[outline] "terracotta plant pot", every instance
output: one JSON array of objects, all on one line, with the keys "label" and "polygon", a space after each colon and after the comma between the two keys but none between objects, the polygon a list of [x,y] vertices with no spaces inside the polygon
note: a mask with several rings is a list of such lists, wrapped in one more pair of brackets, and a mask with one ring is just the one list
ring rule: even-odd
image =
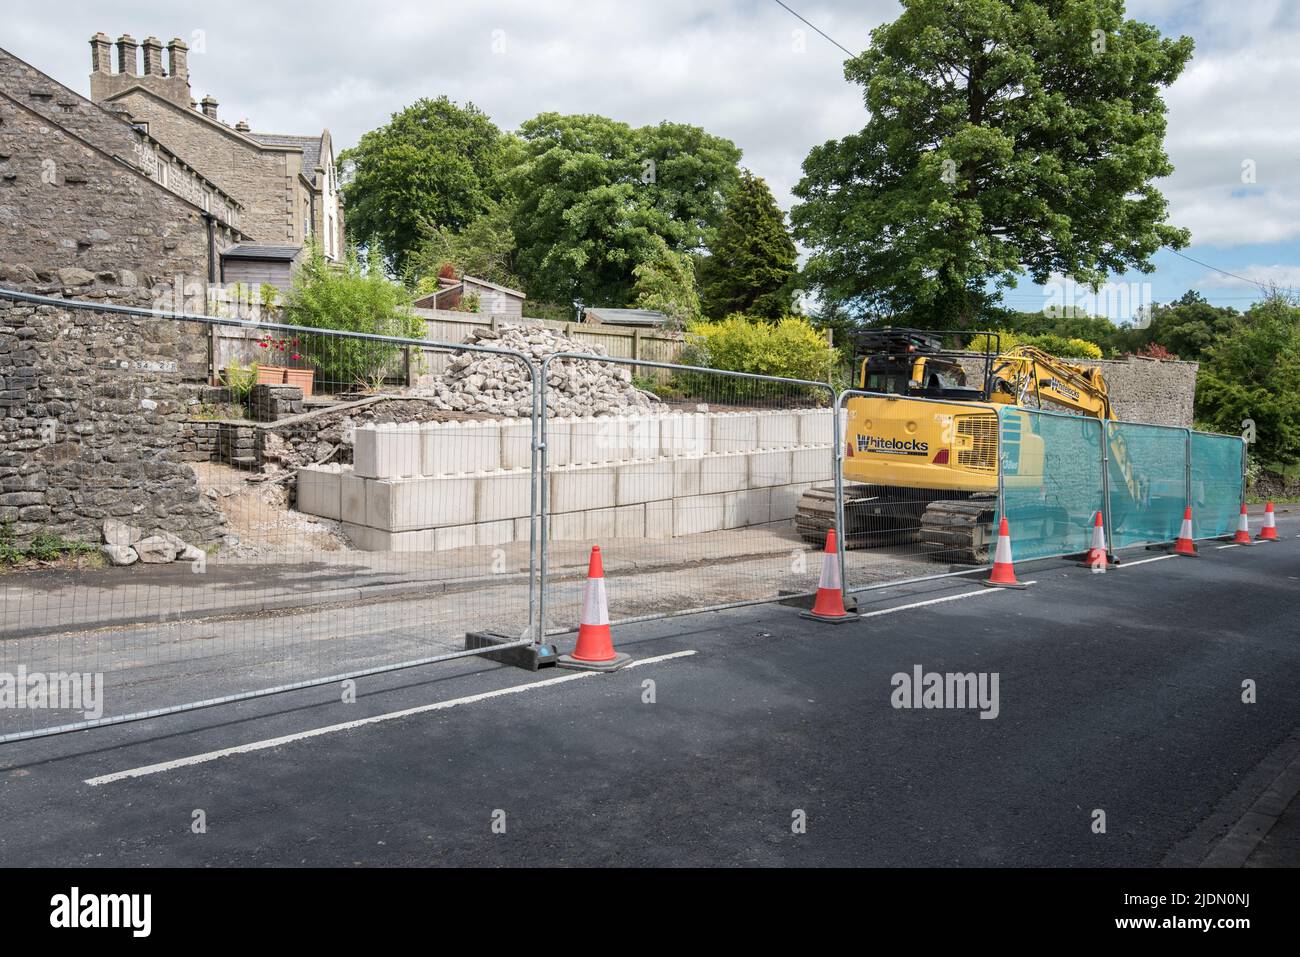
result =
[{"label": "terracotta plant pot", "polygon": [[285,375],[289,370],[285,367],[270,365],[265,365],[259,363],[257,367],[257,384],[284,384],[285,380]]},{"label": "terracotta plant pot", "polygon": [[303,397],[311,397],[314,379],[314,369],[285,368],[284,384],[301,387]]}]

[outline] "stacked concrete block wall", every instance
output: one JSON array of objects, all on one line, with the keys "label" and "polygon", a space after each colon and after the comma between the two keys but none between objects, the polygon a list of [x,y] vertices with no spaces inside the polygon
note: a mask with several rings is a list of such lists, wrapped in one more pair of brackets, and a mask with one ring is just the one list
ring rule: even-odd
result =
[{"label": "stacked concrete block wall", "polygon": [[[787,523],[793,518],[800,495],[813,484],[831,481],[833,425],[829,409],[732,413],[677,413],[549,420],[547,429],[550,535],[553,540],[596,541],[618,538],[664,539],[749,526]],[[371,426],[355,429],[354,467],[326,466],[298,470],[297,506],[300,511],[338,520],[355,544],[366,550],[423,551],[528,540],[532,499],[531,424],[528,420],[476,421]]]}]

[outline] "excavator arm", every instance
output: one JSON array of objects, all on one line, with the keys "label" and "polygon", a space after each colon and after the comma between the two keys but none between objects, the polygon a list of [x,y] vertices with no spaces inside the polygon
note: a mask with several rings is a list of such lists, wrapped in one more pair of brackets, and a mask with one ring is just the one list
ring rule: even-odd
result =
[{"label": "excavator arm", "polygon": [[1016,346],[995,360],[992,371],[995,387],[1002,385],[1018,406],[1028,407],[1045,399],[1072,410],[1100,419],[1112,419],[1112,410],[1105,381],[1099,369],[1065,361],[1032,346]]}]

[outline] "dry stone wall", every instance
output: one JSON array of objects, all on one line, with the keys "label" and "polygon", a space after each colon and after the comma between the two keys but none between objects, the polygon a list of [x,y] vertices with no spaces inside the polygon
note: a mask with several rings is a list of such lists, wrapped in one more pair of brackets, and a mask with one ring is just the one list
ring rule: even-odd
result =
[{"label": "dry stone wall", "polygon": [[[206,345],[202,328],[186,323],[115,316],[100,312],[31,305],[0,298],[0,522],[9,523],[20,542],[47,530],[78,541],[99,542],[104,519],[118,519],[152,534],[167,531],[196,546],[218,542],[224,531],[222,515],[200,495],[194,473],[182,460],[184,424],[206,371]],[[113,290],[117,301],[132,299],[126,289]],[[148,305],[149,294],[137,290],[137,304]]]}]

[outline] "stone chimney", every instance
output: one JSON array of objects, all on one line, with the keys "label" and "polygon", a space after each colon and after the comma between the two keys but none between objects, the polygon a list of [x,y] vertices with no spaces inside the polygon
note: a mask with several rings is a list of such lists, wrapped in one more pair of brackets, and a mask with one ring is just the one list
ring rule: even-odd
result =
[{"label": "stone chimney", "polygon": [[242,119],[235,124],[235,130],[244,133],[248,133],[251,131],[251,127],[246,119]]},{"label": "stone chimney", "polygon": [[138,75],[137,53],[138,49],[137,41],[129,35],[123,34],[117,39],[118,63],[118,73],[133,76]]},{"label": "stone chimney", "polygon": [[92,56],[92,73],[103,74],[112,74],[111,48],[111,38],[103,32],[97,32],[90,41]]},{"label": "stone chimney", "polygon": [[163,47],[162,43],[157,37],[149,36],[143,42],[144,59],[143,73],[148,76],[164,76]]},{"label": "stone chimney", "polygon": [[180,38],[173,38],[168,42],[167,47],[169,59],[169,74],[172,78],[185,81],[188,85],[187,45]]},{"label": "stone chimney", "polygon": [[210,95],[206,95],[201,102],[201,109],[203,114],[211,119],[216,120],[217,116],[218,101]]}]

